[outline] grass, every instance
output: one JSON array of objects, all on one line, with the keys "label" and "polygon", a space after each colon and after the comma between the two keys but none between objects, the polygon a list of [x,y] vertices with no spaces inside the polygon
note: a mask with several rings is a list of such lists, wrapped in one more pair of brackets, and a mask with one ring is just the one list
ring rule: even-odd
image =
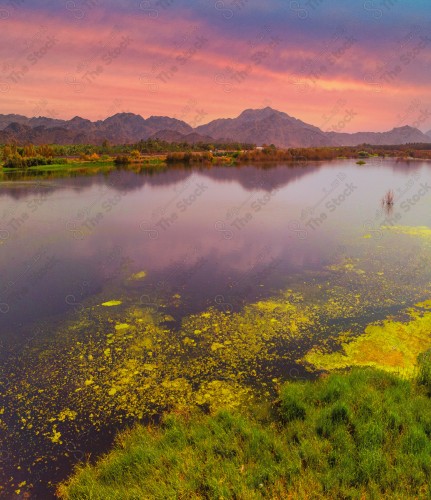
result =
[{"label": "grass", "polygon": [[[113,170],[118,168],[111,159],[110,161],[70,161],[67,163],[62,163],[46,165],[40,165],[24,169],[12,168],[0,168],[0,173],[20,173],[51,172],[62,172],[67,173],[71,172],[86,173],[96,173],[103,171]],[[122,168],[128,170],[139,171],[143,169],[148,169],[166,167],[166,163],[162,157],[153,157],[149,158],[143,158],[138,162],[131,163],[127,165],[122,165]]]},{"label": "grass", "polygon": [[62,163],[55,163],[48,165],[41,165],[25,168],[27,169],[9,168],[3,167],[2,171],[7,173],[11,172],[42,171],[63,170],[68,171],[68,170],[93,168],[108,167],[113,167],[114,163],[111,161],[100,161],[84,162],[72,161],[74,162]]},{"label": "grass", "polygon": [[93,162],[70,162],[66,164],[56,164],[41,166],[30,167],[26,170],[37,171],[65,170],[83,169],[96,168],[110,168],[114,167],[113,162],[99,161],[95,161]]},{"label": "grass", "polygon": [[66,483],[59,486],[58,493],[64,499],[185,499],[224,498],[249,499],[272,498],[276,499],[347,498],[351,499],[374,498],[431,498],[431,400],[429,396],[431,367],[429,355],[422,355],[418,380],[406,380],[389,373],[369,368],[356,368],[348,372],[332,374],[313,381],[287,383],[281,387],[279,399],[269,407],[264,405],[240,413],[222,410],[210,416],[193,410],[190,414],[168,414],[159,426],[139,426],[119,436],[115,448],[94,465],[86,464],[80,466]]}]

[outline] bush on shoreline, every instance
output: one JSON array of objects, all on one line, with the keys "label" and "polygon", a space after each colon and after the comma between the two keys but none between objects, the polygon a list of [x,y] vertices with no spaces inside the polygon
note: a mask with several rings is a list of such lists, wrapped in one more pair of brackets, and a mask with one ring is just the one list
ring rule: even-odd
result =
[{"label": "bush on shoreline", "polygon": [[64,164],[68,163],[67,159],[63,158],[48,158],[40,156],[32,157],[22,157],[19,155],[13,155],[7,159],[3,166],[4,168],[8,168],[25,169],[31,167],[45,165]]},{"label": "bush on shoreline", "polygon": [[172,153],[169,153],[166,158],[166,163],[169,164],[179,163],[192,164],[204,163],[207,164],[212,162],[213,156],[210,152],[195,153],[189,152],[176,152]]}]

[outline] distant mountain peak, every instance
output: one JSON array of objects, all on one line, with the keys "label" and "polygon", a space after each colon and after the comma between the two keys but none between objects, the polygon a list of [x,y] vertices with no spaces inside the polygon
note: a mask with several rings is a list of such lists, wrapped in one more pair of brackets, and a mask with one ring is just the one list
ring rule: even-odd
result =
[{"label": "distant mountain peak", "polygon": [[123,118],[136,117],[143,118],[141,115],[130,112],[119,112],[107,118]]},{"label": "distant mountain peak", "polygon": [[287,114],[267,106],[267,107],[263,108],[253,109],[247,109],[242,112],[238,117],[239,118],[265,119],[265,118],[276,115],[283,116],[288,116]]},{"label": "distant mountain peak", "polygon": [[85,119],[79,116],[76,116],[74,117],[69,121],[72,122],[88,122],[91,120]]},{"label": "distant mountain peak", "polygon": [[283,112],[279,111],[268,106],[260,109],[247,109],[240,114],[237,118],[214,120],[208,124],[197,127],[196,130],[199,134],[213,137],[218,140],[222,138],[227,138],[236,142],[250,143],[254,143],[258,145],[267,144],[274,144],[281,147],[321,146],[331,144],[331,140],[318,128],[312,125],[290,116]]},{"label": "distant mountain peak", "polygon": [[393,131],[414,131],[418,130],[418,129],[409,125],[403,125],[405,126],[395,127],[391,130]]}]

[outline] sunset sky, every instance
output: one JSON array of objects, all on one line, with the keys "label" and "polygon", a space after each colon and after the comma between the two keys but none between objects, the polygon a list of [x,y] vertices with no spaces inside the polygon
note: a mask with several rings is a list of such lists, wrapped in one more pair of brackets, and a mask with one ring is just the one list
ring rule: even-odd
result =
[{"label": "sunset sky", "polygon": [[143,116],[164,115],[176,117],[196,126],[221,117],[236,117],[243,109],[270,106],[323,129],[350,132],[365,130],[381,131],[408,124],[425,131],[431,128],[431,0],[201,0],[197,1],[175,0],[45,0],[38,1],[0,0],[0,112],[70,119],[77,115],[94,120],[102,119],[119,112],[134,112]]}]

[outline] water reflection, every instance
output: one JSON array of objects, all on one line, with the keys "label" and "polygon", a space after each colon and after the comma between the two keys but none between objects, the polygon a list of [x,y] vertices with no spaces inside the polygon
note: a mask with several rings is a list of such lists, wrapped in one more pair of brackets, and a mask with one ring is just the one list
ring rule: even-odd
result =
[{"label": "water reflection", "polygon": [[[396,215],[407,224],[428,224],[427,204],[419,203],[409,212],[402,212],[399,205],[385,206],[380,220],[378,215],[382,186],[390,185],[413,195],[420,179],[430,178],[427,164],[385,162],[385,166],[359,167],[345,161],[291,168],[286,166],[254,167],[178,168],[138,173],[116,169],[109,173],[37,181],[28,179],[14,183],[0,183],[0,249],[1,275],[0,304],[7,313],[0,316],[3,335],[14,333],[36,320],[73,310],[72,296],[78,302],[100,292],[109,284],[120,284],[125,274],[145,269],[148,273],[147,288],[162,282],[177,292],[188,294],[187,310],[201,309],[221,296],[237,307],[285,285],[291,274],[307,268],[318,269],[337,253],[337,248],[353,237],[363,236],[365,226],[375,229],[387,219]],[[149,296],[153,290],[143,290]]]}]

